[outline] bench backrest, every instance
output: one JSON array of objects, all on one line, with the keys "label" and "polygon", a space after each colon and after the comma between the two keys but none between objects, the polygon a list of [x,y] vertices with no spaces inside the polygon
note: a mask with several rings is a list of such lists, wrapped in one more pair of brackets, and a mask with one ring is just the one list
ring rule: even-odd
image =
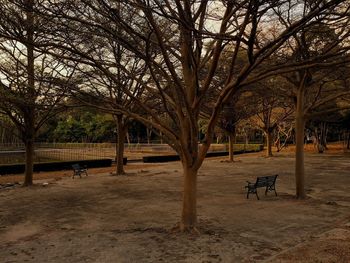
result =
[{"label": "bench backrest", "polygon": [[79,164],[73,164],[72,167],[74,170],[80,170],[81,169]]},{"label": "bench backrest", "polygon": [[272,175],[274,176],[270,176],[258,177],[257,178],[255,185],[255,187],[259,187],[270,186],[274,185],[278,175]]}]

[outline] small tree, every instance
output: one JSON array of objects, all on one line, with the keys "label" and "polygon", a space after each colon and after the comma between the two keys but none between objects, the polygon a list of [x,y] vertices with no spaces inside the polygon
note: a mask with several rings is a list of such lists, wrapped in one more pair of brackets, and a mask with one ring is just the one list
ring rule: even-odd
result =
[{"label": "small tree", "polygon": [[296,154],[296,164],[295,168],[296,184],[296,197],[302,199],[306,197],[305,188],[304,155],[304,132],[306,120],[312,116],[320,107],[334,102],[338,97],[344,96],[349,94],[349,90],[343,81],[339,81],[341,77],[341,71],[337,66],[348,62],[349,58],[346,54],[347,46],[343,43],[347,38],[347,34],[344,35],[335,33],[336,29],[332,25],[317,24],[310,27],[307,31],[306,29],[295,35],[293,40],[290,45],[294,48],[292,55],[289,59],[296,62],[300,62],[312,60],[317,61],[316,65],[307,69],[300,69],[291,74],[285,75],[285,78],[291,83],[296,110],[295,118]]},{"label": "small tree", "polygon": [[350,114],[348,111],[346,114],[345,112],[343,119],[341,123],[344,130],[344,144],[346,145],[346,149],[349,150],[350,148]]},{"label": "small tree", "polygon": [[266,140],[266,157],[272,157],[272,147],[274,140],[274,135],[280,125],[288,119],[294,112],[294,107],[293,102],[290,98],[290,95],[286,86],[285,80],[279,77],[273,77],[253,84],[257,86],[247,99],[248,103],[252,109],[250,110],[255,113],[253,115],[250,119],[254,125],[256,127],[264,132]]},{"label": "small tree", "polygon": [[[74,90],[73,95],[77,98],[84,104],[98,109],[104,112],[112,114],[116,124],[116,174],[119,175],[125,174],[123,162],[124,154],[124,144],[130,122],[130,117],[123,112],[115,111],[115,104],[127,108],[131,111],[136,112],[140,111],[140,107],[129,97],[122,91],[126,89],[132,92],[135,97],[143,95],[144,87],[131,78],[128,78],[122,70],[117,66],[116,71],[115,79],[111,79],[107,74],[107,76],[99,69],[95,69],[86,64],[82,65],[80,77],[82,81],[80,90]],[[133,74],[134,77],[142,77],[146,69],[139,60],[131,58],[127,51],[118,45],[114,45],[106,42],[100,49],[107,53],[112,54],[109,61],[100,62],[105,66],[115,65],[121,65],[128,68],[130,74]]]},{"label": "small tree", "polygon": [[42,22],[34,12],[36,2],[32,0],[24,1],[3,1],[0,7],[0,56],[1,60],[0,69],[0,94],[1,100],[0,109],[0,113],[5,115],[11,120],[18,130],[21,138],[25,146],[25,177],[24,186],[32,185],[33,181],[34,143],[37,133],[41,126],[50,118],[65,109],[62,103],[72,75],[72,71],[64,67],[60,60],[51,57],[35,50],[37,44],[43,45],[43,38],[44,30],[40,27]]}]

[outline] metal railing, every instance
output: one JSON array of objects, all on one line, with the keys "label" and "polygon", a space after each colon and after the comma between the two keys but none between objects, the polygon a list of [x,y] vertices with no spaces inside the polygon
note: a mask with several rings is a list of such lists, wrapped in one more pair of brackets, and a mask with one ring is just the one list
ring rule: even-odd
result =
[{"label": "metal railing", "polygon": [[[115,143],[35,143],[35,154],[34,158],[35,162],[64,161],[83,160],[107,158],[115,159]],[[150,155],[175,154],[175,152],[168,144],[125,144],[125,155],[129,158],[140,158],[146,154]],[[0,164],[19,163],[23,163],[25,156],[25,149],[24,145],[20,143],[14,144],[0,144]],[[212,144],[208,152],[227,151],[228,149],[228,144]],[[251,145],[239,144],[234,144],[234,150],[246,150],[252,147]]]}]

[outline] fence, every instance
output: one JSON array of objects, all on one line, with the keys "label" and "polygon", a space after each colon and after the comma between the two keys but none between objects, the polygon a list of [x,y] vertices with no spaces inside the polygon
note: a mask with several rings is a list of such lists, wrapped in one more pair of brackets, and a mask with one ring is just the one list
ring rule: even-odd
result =
[{"label": "fence", "polygon": [[[37,162],[62,161],[83,160],[106,158],[115,159],[115,153],[116,143],[36,143],[34,161]],[[143,157],[139,155],[143,153],[162,154],[174,153],[170,146],[163,144],[125,144],[125,154],[130,159],[138,159]],[[0,164],[23,163],[25,159],[25,146],[21,143],[6,143],[0,144]]]},{"label": "fence", "polygon": [[[37,143],[35,146],[35,154],[34,158],[35,162],[65,161],[84,160],[107,158],[115,159],[115,143]],[[141,159],[143,155],[147,154],[150,155],[156,155],[175,154],[175,152],[169,145],[163,144],[125,144],[125,154],[129,159]],[[0,164],[23,163],[25,158],[25,151],[24,145],[20,143],[13,144],[0,144]],[[220,151],[227,151],[228,147],[227,144],[212,144],[209,151],[213,152]],[[242,150],[254,147],[254,145],[236,144],[234,146],[234,150]]]}]

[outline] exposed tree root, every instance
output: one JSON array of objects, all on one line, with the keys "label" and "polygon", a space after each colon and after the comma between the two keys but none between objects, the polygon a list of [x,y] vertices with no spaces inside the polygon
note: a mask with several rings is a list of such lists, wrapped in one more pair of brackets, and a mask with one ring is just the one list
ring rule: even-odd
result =
[{"label": "exposed tree root", "polygon": [[224,163],[237,163],[242,161],[240,160],[222,160],[219,162]]},{"label": "exposed tree root", "polygon": [[125,171],[121,173],[119,172],[120,173],[115,173],[111,172],[110,175],[113,176],[127,176],[128,175]]},{"label": "exposed tree root", "polygon": [[25,181],[22,185],[22,187],[30,187],[35,185],[32,183],[26,183]]},{"label": "exposed tree root", "polygon": [[172,227],[169,232],[172,233],[183,233],[191,235],[200,235],[201,233],[198,229],[197,227],[193,226],[185,226],[184,224],[180,223],[179,223]]}]

